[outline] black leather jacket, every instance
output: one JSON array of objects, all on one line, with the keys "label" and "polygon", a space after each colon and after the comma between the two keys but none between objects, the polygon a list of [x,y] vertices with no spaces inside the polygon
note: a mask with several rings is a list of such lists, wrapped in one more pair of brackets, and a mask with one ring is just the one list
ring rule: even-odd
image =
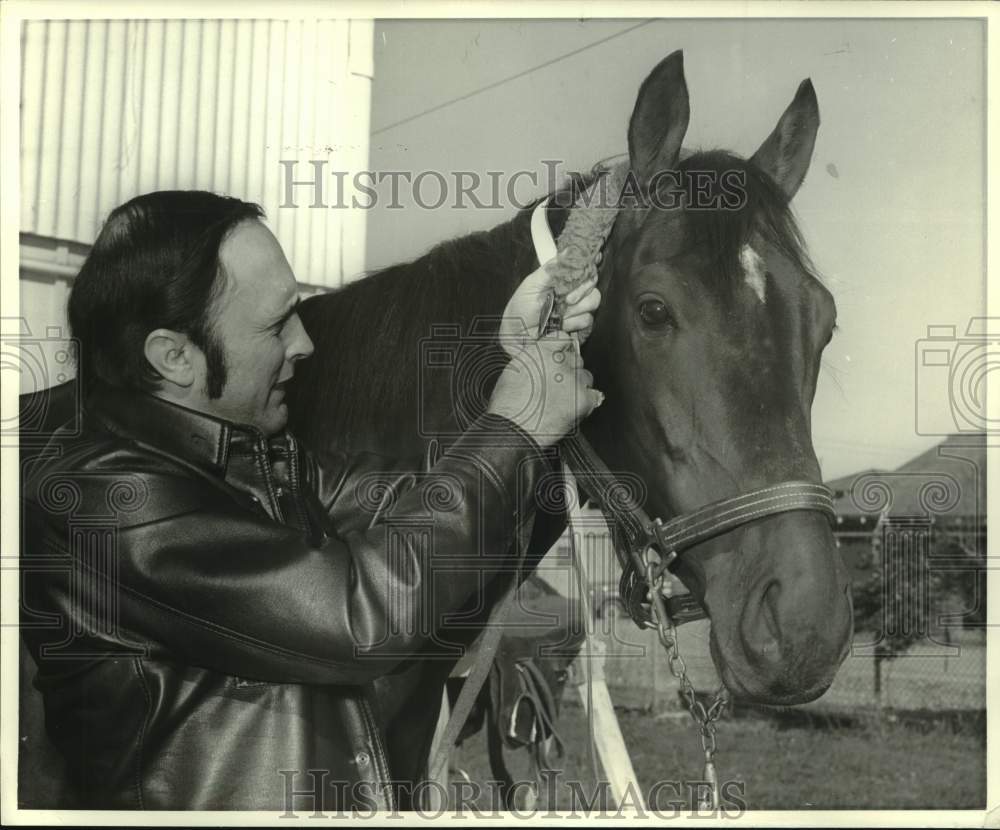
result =
[{"label": "black leather jacket", "polygon": [[390,777],[370,699],[372,679],[390,672],[428,640],[428,620],[458,608],[512,562],[512,550],[530,534],[535,483],[547,465],[533,439],[505,418],[484,416],[404,492],[386,493],[386,459],[337,456],[318,462],[287,434],[267,442],[260,434],[147,396],[108,391],[82,417],[82,429],[60,429],[24,478],[22,544],[24,635],[38,668],[35,685],[43,693],[47,734],[62,754],[86,808],[334,810],[356,806],[392,808],[391,790],[378,786]]}]

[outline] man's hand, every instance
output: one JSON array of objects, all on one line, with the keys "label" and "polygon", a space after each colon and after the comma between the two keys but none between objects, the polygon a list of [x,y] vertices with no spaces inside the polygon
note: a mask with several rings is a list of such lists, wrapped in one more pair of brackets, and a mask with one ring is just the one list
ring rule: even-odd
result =
[{"label": "man's hand", "polygon": [[[500,344],[513,357],[525,344],[537,339],[540,335],[538,328],[541,316],[554,292],[553,281],[544,265],[523,279],[505,308],[499,331]],[[566,295],[561,330],[566,333],[583,332],[593,326],[593,315],[602,300],[595,278],[582,284]]]},{"label": "man's hand", "polygon": [[556,332],[520,349],[503,370],[495,386],[488,411],[511,420],[535,438],[538,444],[543,447],[557,443],[604,400],[603,394],[592,388],[593,379],[591,373],[585,369],[571,336],[564,332]]}]

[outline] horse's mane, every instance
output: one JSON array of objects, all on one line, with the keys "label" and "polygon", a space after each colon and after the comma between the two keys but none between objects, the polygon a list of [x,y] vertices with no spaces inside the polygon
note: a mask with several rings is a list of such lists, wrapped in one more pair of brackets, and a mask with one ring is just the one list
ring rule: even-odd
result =
[{"label": "horse's mane", "polygon": [[[315,356],[300,365],[288,397],[292,430],[313,447],[329,447],[344,443],[355,449],[371,448],[385,453],[402,452],[412,449],[418,415],[421,342],[431,337],[433,325],[459,325],[463,335],[468,333],[468,320],[498,318],[519,281],[538,266],[529,231],[531,205],[509,221],[490,229],[440,243],[412,262],[389,266],[335,291],[307,299],[300,306],[301,317],[315,345]],[[567,210],[557,206],[548,207],[549,222],[556,231],[565,221]],[[373,413],[378,413],[378,424],[373,424]]]},{"label": "horse's mane", "polygon": [[712,184],[706,191],[710,197],[719,197],[723,174],[736,172],[743,177],[746,199],[738,209],[684,210],[684,251],[697,250],[709,258],[708,272],[716,278],[715,288],[725,292],[739,285],[744,280],[739,254],[754,232],[758,233],[809,276],[817,277],[817,272],[811,261],[787,198],[771,178],[753,163],[726,151],[712,150],[694,153],[682,159],[676,168],[683,173],[705,171],[711,174],[707,180]]}]

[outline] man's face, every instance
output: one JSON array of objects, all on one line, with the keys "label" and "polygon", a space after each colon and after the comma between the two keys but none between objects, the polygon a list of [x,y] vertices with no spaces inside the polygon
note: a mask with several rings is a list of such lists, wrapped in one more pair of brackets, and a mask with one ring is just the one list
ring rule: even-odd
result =
[{"label": "man's face", "polygon": [[[255,427],[268,436],[278,433],[285,427],[288,418],[284,387],[293,375],[295,361],[309,356],[314,348],[295,310],[298,300],[298,290],[294,276],[277,240],[260,221],[244,221],[234,228],[220,248],[220,259],[227,276],[227,284],[216,302],[213,315],[215,333],[225,356],[228,375],[220,397],[203,399],[204,411],[221,418]],[[204,387],[204,368],[202,364],[198,383]]]}]

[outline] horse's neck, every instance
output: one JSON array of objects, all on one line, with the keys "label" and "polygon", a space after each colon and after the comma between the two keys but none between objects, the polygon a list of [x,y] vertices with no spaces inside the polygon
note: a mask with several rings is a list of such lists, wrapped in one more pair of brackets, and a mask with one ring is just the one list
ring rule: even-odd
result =
[{"label": "horse's neck", "polygon": [[[364,280],[325,299],[333,313],[325,321],[321,314],[312,319],[311,327],[338,325],[335,316],[349,308],[364,309],[372,300],[372,291],[379,291],[384,301],[383,319],[406,319],[405,332],[388,331],[363,354],[348,340],[364,320],[348,319],[344,331],[317,351],[301,384],[327,383],[333,391],[342,390],[340,399],[329,404],[324,412],[300,413],[298,431],[309,433],[312,442],[352,451],[367,450],[398,457],[422,455],[429,439],[436,437],[446,446],[461,433],[464,420],[457,415],[454,394],[461,375],[438,361],[450,352],[495,344],[496,325],[506,303],[520,281],[535,267],[527,218],[522,216],[490,231],[447,243],[409,265],[395,266],[374,277],[382,283],[366,285]],[[425,287],[417,303],[396,281],[420,280]],[[309,407],[310,392],[299,402]],[[420,321],[405,318],[418,313]],[[408,301],[417,307],[400,307]]]}]

